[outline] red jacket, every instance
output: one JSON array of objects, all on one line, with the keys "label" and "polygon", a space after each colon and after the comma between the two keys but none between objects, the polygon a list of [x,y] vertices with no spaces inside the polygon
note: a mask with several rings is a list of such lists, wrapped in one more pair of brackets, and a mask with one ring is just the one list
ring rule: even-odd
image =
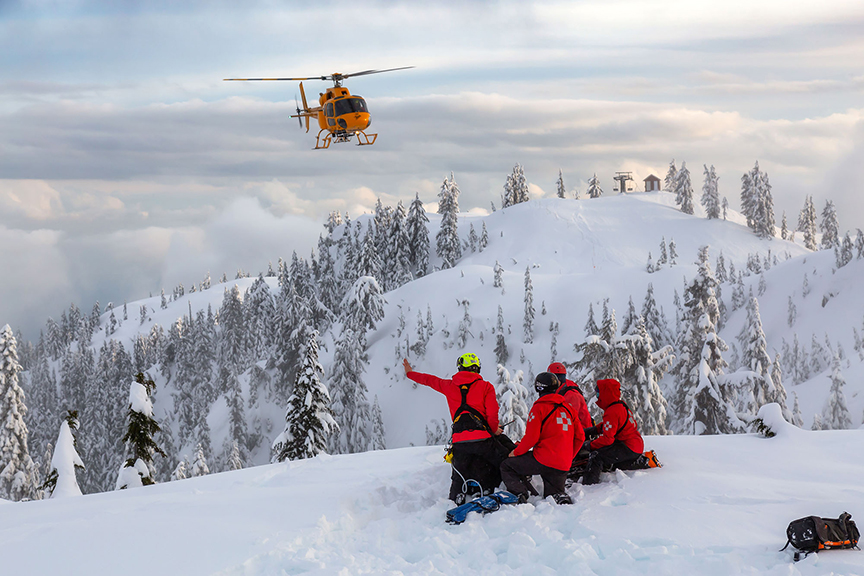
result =
[{"label": "red jacket", "polygon": [[599,395],[597,405],[604,410],[601,436],[591,442],[590,449],[595,450],[611,445],[617,440],[623,442],[630,450],[641,455],[644,449],[644,442],[638,430],[634,417],[627,407],[621,402],[620,383],[613,379],[597,380]]},{"label": "red jacket", "polygon": [[[460,386],[467,383],[471,383],[466,399],[468,405],[479,411],[485,417],[490,429],[494,432],[499,428],[499,407],[493,385],[485,380],[477,373],[462,371],[458,372],[450,379],[443,379],[432,375],[411,371],[406,376],[413,381],[431,388],[445,395],[452,420],[462,401]],[[454,434],[452,439],[453,443],[468,441],[481,440],[492,437],[486,430],[470,430]]]},{"label": "red jacket", "polygon": [[[525,435],[514,450],[516,457],[525,454],[533,447],[535,459],[541,464],[557,470],[569,470],[575,455],[581,447],[585,438],[583,429],[578,422],[574,422],[575,416],[562,395],[553,393],[542,396],[534,403],[529,414]],[[549,415],[554,409],[555,413]]]},{"label": "red jacket", "polygon": [[595,425],[589,412],[585,398],[578,386],[572,380],[567,380],[559,389],[556,393],[560,394],[565,387],[571,387],[576,388],[567,391],[563,395],[564,400],[573,408],[573,411],[577,416],[583,428],[589,428]]}]

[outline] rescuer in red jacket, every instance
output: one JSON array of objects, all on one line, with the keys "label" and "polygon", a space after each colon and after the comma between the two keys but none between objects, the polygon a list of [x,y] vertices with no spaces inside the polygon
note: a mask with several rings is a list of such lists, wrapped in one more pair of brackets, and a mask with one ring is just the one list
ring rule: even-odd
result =
[{"label": "rescuer in red jacket", "polygon": [[525,435],[510,455],[501,465],[501,474],[508,490],[517,495],[522,502],[527,500],[530,489],[526,483],[532,475],[538,474],[542,477],[544,485],[544,497],[553,496],[560,505],[573,503],[565,491],[565,482],[574,456],[584,442],[584,432],[571,408],[562,396],[555,392],[561,386],[556,375],[546,372],[538,375],[535,380],[535,389],[540,396],[530,410]]},{"label": "rescuer in red jacket", "polygon": [[604,410],[603,421],[598,427],[599,437],[590,443],[591,451],[587,470],[583,478],[583,485],[599,483],[600,474],[604,468],[623,467],[633,464],[641,457],[644,449],[644,442],[638,430],[634,416],[627,405],[621,400],[620,383],[614,379],[602,379],[597,381],[598,400],[596,405]]},{"label": "rescuer in red jacket", "polygon": [[547,369],[548,372],[555,374],[561,384],[557,391],[572,408],[583,428],[589,428],[595,425],[588,409],[584,395],[576,383],[566,378],[566,368],[561,362],[553,362]]},{"label": "rescuer in red jacket", "polygon": [[457,359],[457,373],[450,379],[443,379],[435,376],[414,371],[407,359],[403,359],[403,365],[407,377],[413,381],[431,388],[445,395],[452,419],[452,470],[449,498],[460,505],[466,495],[476,491],[476,487],[466,481],[473,480],[481,485],[483,493],[489,493],[499,486],[501,479],[499,468],[501,462],[506,455],[506,451],[501,449],[493,435],[502,435],[502,430],[499,425],[499,407],[493,385],[480,376],[480,360],[475,354],[465,353]]}]

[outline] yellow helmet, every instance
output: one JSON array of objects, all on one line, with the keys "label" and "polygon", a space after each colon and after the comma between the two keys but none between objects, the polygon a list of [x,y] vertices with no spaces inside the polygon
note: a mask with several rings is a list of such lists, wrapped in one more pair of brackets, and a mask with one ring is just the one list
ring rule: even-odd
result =
[{"label": "yellow helmet", "polygon": [[464,353],[457,360],[457,369],[460,370],[475,372],[479,373],[481,365],[480,366],[480,361],[477,355],[472,353]]}]

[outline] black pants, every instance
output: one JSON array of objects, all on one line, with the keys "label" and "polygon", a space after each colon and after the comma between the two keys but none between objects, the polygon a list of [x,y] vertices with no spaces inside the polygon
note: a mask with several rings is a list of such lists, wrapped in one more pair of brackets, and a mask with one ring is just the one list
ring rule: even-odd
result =
[{"label": "black pants", "polygon": [[[501,482],[499,467],[504,456],[500,447],[491,437],[484,440],[453,443],[452,448],[453,459],[452,463],[451,484],[449,498],[455,502],[457,496],[463,492],[463,486],[466,480],[475,480],[482,486],[482,490],[487,492],[493,490],[499,486]],[[472,482],[465,489],[466,494],[470,494],[481,491]]]},{"label": "black pants", "polygon": [[531,476],[539,474],[543,480],[544,486],[544,497],[552,495],[565,493],[565,483],[568,471],[564,470],[559,470],[543,465],[536,460],[532,452],[529,452],[520,456],[510,457],[503,461],[501,465],[501,475],[509,491],[517,495],[522,494],[527,494],[531,491],[525,483],[529,481]]},{"label": "black pants", "polygon": [[583,484],[587,485],[599,483],[600,475],[603,470],[612,470],[618,468],[624,468],[638,459],[642,455],[633,451],[620,441],[616,441],[610,445],[591,452],[589,458],[588,468],[583,478]]}]

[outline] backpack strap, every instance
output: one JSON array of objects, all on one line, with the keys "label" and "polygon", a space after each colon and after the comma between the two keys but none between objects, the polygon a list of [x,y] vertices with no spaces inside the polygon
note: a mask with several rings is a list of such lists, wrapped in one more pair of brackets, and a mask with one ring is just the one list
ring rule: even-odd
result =
[{"label": "backpack strap", "polygon": [[571,391],[575,391],[584,396],[580,388],[576,385],[565,385],[558,390],[557,393],[562,396]]},{"label": "backpack strap", "polygon": [[577,420],[574,416],[570,410],[566,405],[567,404],[563,402],[554,405],[552,409],[542,420],[540,426],[540,431],[542,431],[543,426],[550,416],[552,416],[559,407],[564,409],[571,418],[571,422],[577,422]]},{"label": "backpack strap", "polygon": [[471,386],[475,383],[482,380],[482,376],[465,384],[460,385],[461,403],[454,413],[453,418],[453,423],[454,427],[463,415],[467,414],[481,426],[480,428],[466,428],[465,431],[472,429],[482,429],[494,436],[493,432],[488,424],[484,415],[478,410],[467,403],[467,396]]},{"label": "backpack strap", "polygon": [[627,418],[625,418],[625,422],[620,426],[615,435],[616,438],[627,424],[632,413],[628,405],[623,400],[619,400],[609,404],[608,408],[616,404],[620,404],[623,405],[627,414]]}]

